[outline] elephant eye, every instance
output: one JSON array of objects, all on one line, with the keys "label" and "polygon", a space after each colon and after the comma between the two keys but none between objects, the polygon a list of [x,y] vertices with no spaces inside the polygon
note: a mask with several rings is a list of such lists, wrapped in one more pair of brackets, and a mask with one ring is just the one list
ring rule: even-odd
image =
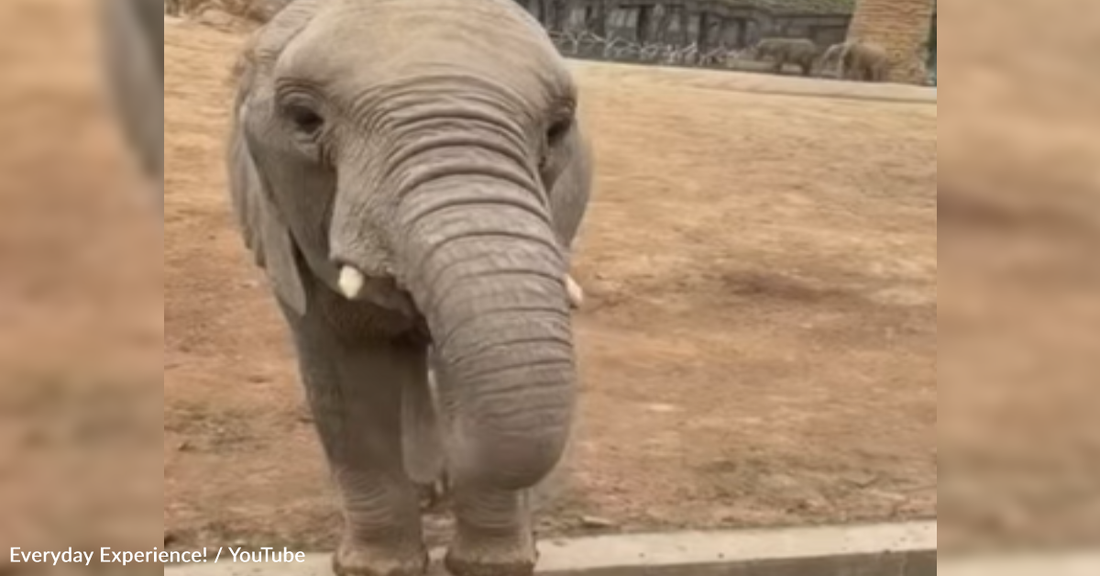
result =
[{"label": "elephant eye", "polygon": [[325,123],[323,117],[312,108],[303,104],[297,103],[294,103],[284,106],[284,113],[295,129],[300,133],[311,138],[316,137],[324,127]]},{"label": "elephant eye", "polygon": [[547,140],[550,145],[554,145],[561,141],[573,125],[573,117],[568,117],[556,121],[551,124],[547,131]]}]

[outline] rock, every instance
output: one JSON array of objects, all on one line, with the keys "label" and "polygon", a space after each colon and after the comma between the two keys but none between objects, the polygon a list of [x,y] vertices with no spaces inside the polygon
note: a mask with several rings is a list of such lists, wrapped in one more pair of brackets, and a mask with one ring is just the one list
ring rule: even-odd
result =
[{"label": "rock", "polygon": [[247,17],[257,22],[265,23],[272,19],[275,15],[294,0],[254,0],[249,3]]},{"label": "rock", "polygon": [[587,529],[610,529],[615,528],[618,526],[616,522],[610,519],[594,516],[584,516],[581,520],[582,526]]},{"label": "rock", "polygon": [[237,20],[233,16],[221,10],[211,8],[202,12],[197,19],[198,23],[217,28],[227,28],[233,26]]}]

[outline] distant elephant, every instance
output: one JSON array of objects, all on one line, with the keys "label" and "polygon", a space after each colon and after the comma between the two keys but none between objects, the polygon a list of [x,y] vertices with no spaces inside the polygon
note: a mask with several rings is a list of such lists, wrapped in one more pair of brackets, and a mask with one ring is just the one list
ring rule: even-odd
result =
[{"label": "distant elephant", "polygon": [[[333,565],[338,575],[420,576],[428,564],[420,524],[417,483],[445,471],[452,490],[457,532],[444,561],[456,576],[532,575],[537,555],[528,493],[557,467],[569,437],[575,402],[577,371],[568,289],[571,246],[586,213],[592,180],[592,155],[576,115],[577,89],[569,70],[540,24],[513,0],[295,0],[247,41],[239,66],[228,154],[231,198],[245,244],[268,277],[298,353],[299,368],[324,451],[342,498],[345,526]],[[433,394],[428,367],[437,381]]]},{"label": "distant elephant", "polygon": [[858,41],[847,44],[842,55],[841,74],[844,79],[867,82],[884,82],[888,80],[890,68],[890,59],[885,49],[881,45],[863,41]]},{"label": "distant elephant", "polygon": [[847,42],[831,45],[822,55],[818,61],[816,68],[818,76],[828,76],[831,72],[838,78],[843,78],[842,64],[845,52],[849,46]]},{"label": "distant elephant", "polygon": [[801,68],[803,75],[809,76],[812,72],[815,64],[821,54],[821,50],[817,44],[810,39],[802,38],[767,38],[761,40],[749,50],[750,57],[756,60],[772,60],[774,64],[774,73],[781,73],[785,64],[795,64]]},{"label": "distant elephant", "polygon": [[261,23],[265,23],[271,20],[280,11],[295,0],[251,0],[243,5],[243,12],[242,16],[255,22]]},{"label": "distant elephant", "polygon": [[104,53],[107,84],[117,118],[124,134],[155,194],[159,204],[163,209],[163,181],[164,165],[163,142],[163,4],[160,0],[100,0],[99,22]]}]

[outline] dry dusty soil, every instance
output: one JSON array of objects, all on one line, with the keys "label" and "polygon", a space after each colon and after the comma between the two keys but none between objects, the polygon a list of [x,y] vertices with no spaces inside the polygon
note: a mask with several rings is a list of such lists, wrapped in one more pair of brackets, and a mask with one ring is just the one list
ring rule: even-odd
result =
[{"label": "dry dusty soil", "polygon": [[[547,534],[574,533],[605,523],[621,530],[790,524],[931,517],[936,514],[937,326],[936,104],[782,96],[735,90],[738,76],[578,64],[585,118],[594,137],[600,174],[575,273],[590,299],[576,320],[582,360],[583,397],[577,444],[542,525]],[[259,274],[250,266],[228,209],[222,160],[229,99],[227,77],[241,37],[190,24],[166,27],[166,130],[164,437],[165,523],[179,545],[203,545],[235,541],[330,549],[339,523],[317,442],[303,411],[287,336]],[[754,77],[751,89],[767,89],[767,82]]]}]

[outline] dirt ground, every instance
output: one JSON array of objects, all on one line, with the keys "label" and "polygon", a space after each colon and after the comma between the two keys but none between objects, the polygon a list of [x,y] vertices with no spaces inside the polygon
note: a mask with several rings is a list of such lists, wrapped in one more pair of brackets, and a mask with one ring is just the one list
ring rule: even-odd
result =
[{"label": "dirt ground", "polygon": [[[585,532],[595,517],[619,530],[795,524],[936,516],[937,326],[936,105],[766,95],[734,91],[713,74],[697,73],[698,87],[638,68],[578,64],[587,122],[595,139],[600,178],[575,275],[588,291],[589,303],[577,319],[583,375],[582,415],[568,473],[542,522],[545,534]],[[184,23],[166,28],[165,374],[165,523],[179,546],[234,542],[330,549],[339,523],[314,433],[300,417],[301,398],[285,333],[258,273],[250,268],[227,209],[222,151],[228,111],[226,77],[239,37]]]}]

